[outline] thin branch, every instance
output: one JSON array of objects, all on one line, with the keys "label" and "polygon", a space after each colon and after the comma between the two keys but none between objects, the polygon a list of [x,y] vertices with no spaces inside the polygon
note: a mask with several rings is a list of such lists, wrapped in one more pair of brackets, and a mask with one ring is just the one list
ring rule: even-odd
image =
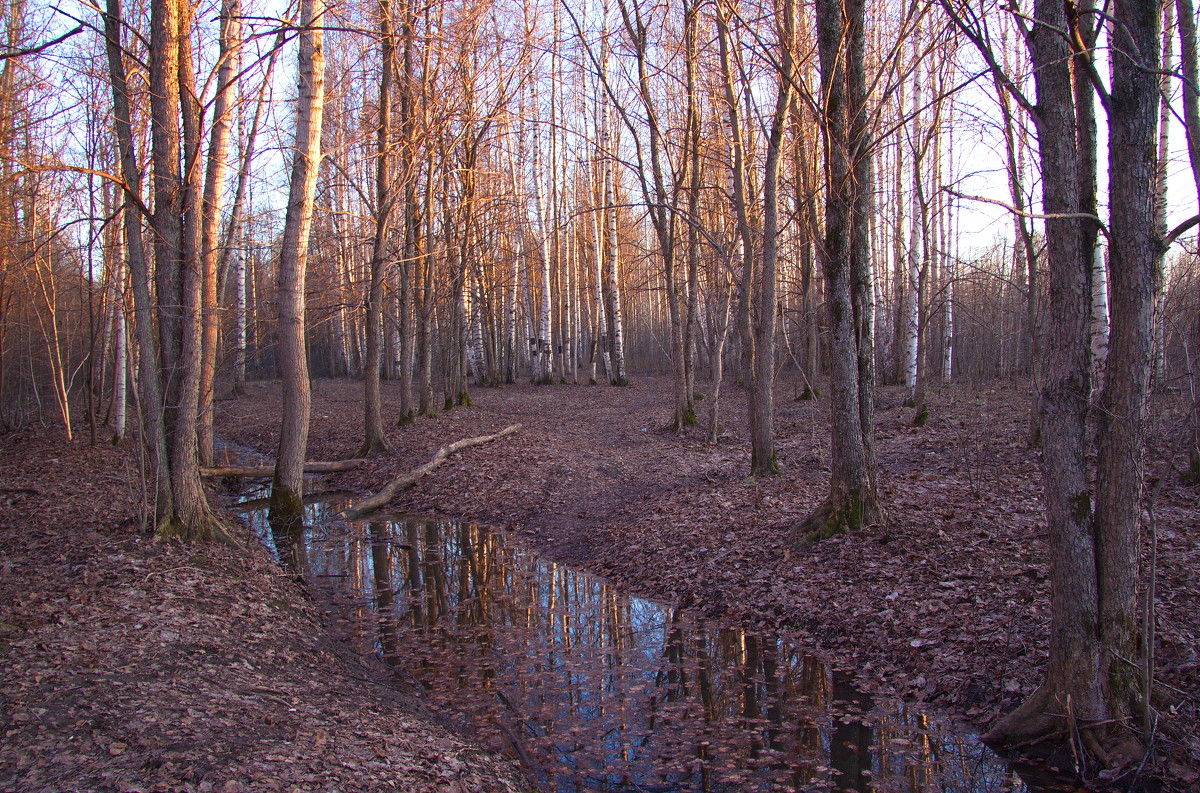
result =
[{"label": "thin branch", "polygon": [[[1018,209],[1002,201],[985,197],[966,194],[959,192],[948,186],[943,186],[943,191],[957,198],[995,205],[1003,208],[1015,215],[1031,219],[1052,220],[1084,219],[1096,222],[1107,238],[1109,234],[1107,227],[1098,216],[1090,213],[1034,213]],[[1195,219],[1200,223],[1200,217]]]},{"label": "thin branch", "polygon": [[84,26],[81,24],[72,30],[56,38],[34,47],[27,48],[5,52],[0,52],[0,61],[39,53],[78,34],[84,30]]}]

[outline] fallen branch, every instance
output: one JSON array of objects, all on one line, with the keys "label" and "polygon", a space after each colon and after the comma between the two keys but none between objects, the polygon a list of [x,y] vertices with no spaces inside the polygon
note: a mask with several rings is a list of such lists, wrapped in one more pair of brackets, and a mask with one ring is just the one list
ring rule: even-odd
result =
[{"label": "fallen branch", "polygon": [[[276,466],[272,465],[201,467],[201,476],[208,477],[260,477],[269,478],[274,476]],[[360,467],[366,460],[361,458],[343,460],[327,462],[305,462],[304,467],[304,473],[327,473],[345,471]]]},{"label": "fallen branch", "polygon": [[352,520],[379,509],[387,504],[399,491],[407,488],[442,464],[452,455],[465,448],[490,442],[515,433],[521,428],[521,424],[513,424],[492,435],[475,437],[463,439],[442,447],[438,451],[427,463],[395,478],[377,493],[348,508],[339,514],[339,518]]}]

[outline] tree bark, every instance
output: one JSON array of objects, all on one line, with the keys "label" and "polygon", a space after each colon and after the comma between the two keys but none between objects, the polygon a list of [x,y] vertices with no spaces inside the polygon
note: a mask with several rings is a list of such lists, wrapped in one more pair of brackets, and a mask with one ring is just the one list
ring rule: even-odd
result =
[{"label": "tree bark", "polygon": [[[1156,215],[1158,76],[1160,62],[1161,4],[1155,0],[1123,0],[1114,5],[1114,14],[1120,25],[1114,29],[1115,45],[1110,63],[1112,92],[1109,117],[1110,238],[1112,289],[1112,327],[1109,363],[1098,419],[1095,531],[1104,676],[1102,681],[1107,701],[1106,719],[1120,719],[1140,712],[1137,584],[1147,401],[1153,370],[1154,308],[1160,275]],[[1107,766],[1135,762],[1143,753],[1126,728],[1104,729]]]},{"label": "tree bark", "polygon": [[321,135],[324,105],[324,71],[323,34],[324,0],[302,0],[298,69],[299,92],[290,191],[279,263],[279,350],[283,397],[280,443],[272,489],[271,521],[280,525],[300,523],[303,517],[303,467],[307,442],[311,396],[305,345],[305,281],[309,238],[318,170],[321,158]]},{"label": "tree bark", "polygon": [[[275,465],[261,465],[259,466],[202,466],[200,470],[203,477],[223,477],[270,478],[274,476]],[[367,461],[362,458],[354,458],[345,460],[304,462],[303,473],[327,473],[340,472],[356,469]]]},{"label": "tree bark", "polygon": [[237,89],[236,77],[241,41],[241,0],[223,0],[220,18],[220,24],[217,83],[212,109],[213,116],[203,198],[202,239],[201,243],[202,269],[202,337],[198,415],[198,442],[200,462],[205,465],[211,464],[213,456],[213,406],[219,323],[218,305],[219,237],[233,116]]},{"label": "tree bark", "polygon": [[843,46],[854,25],[862,25],[863,6],[857,2],[844,5],[838,0],[819,0],[816,9],[822,92],[826,101],[822,109],[826,135],[826,232],[822,254],[827,290],[827,307],[832,338],[830,356],[831,466],[830,491],[824,502],[803,523],[799,530],[816,539],[869,525],[883,519],[867,459],[860,396],[858,325],[855,317],[853,258],[854,215],[856,200],[852,157],[854,150],[852,113],[860,111],[847,105],[856,92],[848,89],[847,69],[862,68],[861,64],[849,64],[842,54],[862,51]]},{"label": "tree bark", "polygon": [[375,173],[375,225],[371,259],[366,322],[366,359],[363,369],[364,395],[364,441],[358,452],[359,456],[388,452],[391,448],[383,431],[380,387],[384,289],[386,270],[386,249],[394,200],[391,185],[391,105],[395,51],[390,0],[379,0],[379,30],[381,61],[381,75],[379,83]]},{"label": "tree bark", "polygon": [[167,520],[173,509],[159,367],[160,358],[158,340],[154,333],[154,306],[150,290],[150,273],[142,235],[140,186],[142,178],[138,165],[132,129],[128,87],[120,35],[123,24],[120,0],[108,0],[104,19],[109,75],[113,93],[114,123],[124,181],[124,204],[123,219],[127,258],[134,298],[135,333],[140,353],[138,357],[139,374],[138,381],[142,418],[143,439],[149,458],[151,500],[156,526]]},{"label": "tree bark", "polygon": [[1043,444],[1042,474],[1050,550],[1051,600],[1050,654],[1044,682],[1035,694],[991,729],[986,738],[1007,744],[1066,728],[1069,719],[1087,723],[1105,720],[1094,539],[1091,530],[1092,505],[1087,476],[1085,423],[1089,391],[1089,351],[1090,275],[1083,247],[1078,149],[1070,51],[1059,31],[1069,28],[1063,5],[1055,0],[1037,0],[1034,8],[1035,24],[1028,43],[1036,81],[1036,123],[1043,178],[1042,182],[1049,278],[1049,300],[1040,387],[1039,410]]}]

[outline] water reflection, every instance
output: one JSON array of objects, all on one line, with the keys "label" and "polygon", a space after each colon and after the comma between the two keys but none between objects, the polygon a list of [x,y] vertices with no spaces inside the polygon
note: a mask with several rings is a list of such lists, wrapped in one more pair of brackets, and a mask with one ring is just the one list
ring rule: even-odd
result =
[{"label": "water reflection", "polygon": [[418,519],[400,519],[344,525],[327,522],[346,502],[336,500],[308,505],[304,528],[271,534],[263,509],[249,513],[253,524],[280,559],[305,572],[313,584],[346,601],[363,647],[419,680],[437,711],[454,714],[485,743],[523,758],[551,789],[618,791],[830,790],[982,793],[1031,790],[1004,763],[974,738],[944,731],[907,706],[880,709],[812,657],[775,638],[709,624],[688,611],[621,594],[600,579],[536,557],[503,534],[468,524]]}]

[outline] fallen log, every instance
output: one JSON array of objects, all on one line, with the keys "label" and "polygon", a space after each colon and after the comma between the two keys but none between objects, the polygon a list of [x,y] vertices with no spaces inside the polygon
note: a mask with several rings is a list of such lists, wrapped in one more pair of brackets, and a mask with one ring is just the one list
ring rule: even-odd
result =
[{"label": "fallen log", "polygon": [[442,464],[452,455],[468,447],[484,444],[515,433],[521,428],[521,424],[513,424],[492,435],[466,438],[441,447],[429,461],[417,468],[396,477],[376,494],[367,498],[339,513],[338,517],[348,520],[352,520],[379,509],[387,504],[399,491],[407,488]]},{"label": "fallen log", "polygon": [[[275,465],[253,466],[227,466],[201,467],[201,477],[244,477],[253,478],[258,477],[269,478],[274,476]],[[304,467],[304,473],[330,473],[351,470],[362,465],[366,460],[361,458],[324,462],[305,462]]]}]

